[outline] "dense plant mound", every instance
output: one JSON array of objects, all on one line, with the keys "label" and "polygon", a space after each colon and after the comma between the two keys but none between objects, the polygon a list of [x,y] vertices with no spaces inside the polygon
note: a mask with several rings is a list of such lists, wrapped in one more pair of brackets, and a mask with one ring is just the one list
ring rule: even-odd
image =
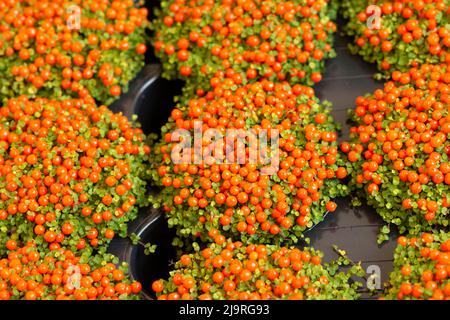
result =
[{"label": "dense plant mound", "polygon": [[424,233],[418,238],[412,238],[400,237],[394,255],[394,271],[391,273],[386,294],[383,299],[399,299],[442,300],[450,298],[450,279],[448,275],[450,274],[450,234],[446,233]]},{"label": "dense plant mound", "polygon": [[209,89],[209,80],[214,77],[234,76],[236,83],[245,83],[263,78],[271,80],[288,80],[292,84],[298,83],[311,85],[321,80],[326,59],[336,55],[332,47],[333,35],[337,27],[332,21],[336,10],[330,5],[328,0],[301,0],[287,1],[257,0],[243,1],[227,0],[223,1],[201,0],[192,0],[186,1],[173,0],[161,2],[161,10],[156,11],[156,18],[151,25],[155,33],[153,42],[157,56],[161,59],[164,67],[163,75],[171,79],[176,78],[185,79],[196,88]]},{"label": "dense plant mound", "polygon": [[65,97],[84,97],[89,94],[102,104],[109,104],[119,96],[121,92],[127,90],[128,83],[144,65],[145,41],[145,29],[148,23],[146,19],[148,9],[135,7],[134,0],[117,0],[57,1],[41,0],[21,1],[3,1],[0,5],[0,97],[0,102],[23,94],[33,98],[38,97],[56,98]]},{"label": "dense plant mound", "polygon": [[209,231],[218,230],[225,235],[236,239],[253,240],[262,243],[296,242],[303,231],[323,220],[324,214],[336,210],[336,205],[331,199],[347,194],[347,187],[339,181],[348,174],[342,166],[336,140],[338,127],[329,113],[329,108],[320,104],[312,88],[284,83],[275,84],[267,80],[244,86],[235,86],[232,80],[228,79],[204,96],[190,99],[184,95],[173,111],[168,123],[163,127],[161,141],[155,145],[151,160],[155,184],[162,187],[161,196],[171,226],[175,226],[179,236],[198,236],[204,241],[210,241]]},{"label": "dense plant mound", "polygon": [[84,261],[70,250],[57,249],[49,252],[45,250],[41,251],[35,244],[29,243],[23,247],[17,248],[17,243],[13,240],[8,240],[7,246],[10,250],[7,257],[0,260],[0,300],[15,300],[19,299],[32,300],[85,300],[89,299],[110,300],[137,299],[142,285],[138,282],[132,282],[126,278],[126,265],[116,267],[118,260],[110,255]]},{"label": "dense plant mound", "polygon": [[448,24],[450,20],[450,1],[446,0],[428,1],[406,0],[384,0],[378,1],[356,0],[342,1],[343,15],[349,21],[344,30],[351,36],[356,40],[350,47],[353,52],[362,56],[365,60],[376,64],[381,73],[387,76],[394,70],[406,71],[411,67],[415,67],[424,63],[438,63],[450,48],[450,30]]},{"label": "dense plant mound", "polygon": [[355,126],[351,130],[351,144],[345,143],[341,145],[341,149],[348,154],[348,168],[352,178],[351,183],[358,188],[385,221],[397,225],[402,233],[408,231],[416,234],[420,231],[425,231],[432,226],[449,226],[450,165],[449,161],[450,145],[448,138],[450,131],[450,68],[446,65],[425,65],[418,68],[413,68],[403,73],[397,71],[392,74],[392,80],[386,83],[383,89],[378,89],[374,93],[356,99],[356,109],[350,114]]},{"label": "dense plant mound", "polygon": [[144,136],[141,129],[134,127],[125,116],[113,113],[104,106],[97,107],[91,97],[83,100],[70,99],[58,101],[41,98],[30,100],[24,96],[8,101],[0,110],[0,235],[0,255],[4,250],[5,242],[10,236],[21,244],[34,239],[36,244],[55,249],[62,247],[74,250],[83,250],[83,254],[89,255],[94,248],[103,253],[115,233],[126,235],[126,223],[137,215],[137,205],[143,205],[147,202],[145,185],[146,171],[143,163],[148,159],[149,147],[144,145]]},{"label": "dense plant mound", "polygon": [[161,300],[195,299],[206,300],[247,300],[290,299],[296,300],[311,299],[358,299],[357,288],[362,284],[349,280],[354,275],[361,275],[362,269],[357,265],[350,268],[346,273],[338,271],[340,265],[348,265],[349,261],[342,257],[329,264],[321,264],[323,254],[311,248],[302,249],[282,247],[272,245],[245,245],[240,242],[228,242],[221,245],[213,244],[203,250],[181,256],[168,280],[157,280],[152,285],[153,290]]}]

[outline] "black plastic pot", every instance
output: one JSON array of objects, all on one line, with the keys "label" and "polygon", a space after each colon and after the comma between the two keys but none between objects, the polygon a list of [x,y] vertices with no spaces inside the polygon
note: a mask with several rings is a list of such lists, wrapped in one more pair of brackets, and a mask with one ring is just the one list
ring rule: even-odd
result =
[{"label": "black plastic pot", "polygon": [[[166,220],[160,211],[153,211],[137,228],[135,232],[141,239],[141,244],[133,245],[129,242],[123,251],[123,258],[129,265],[129,270],[132,278],[140,282],[143,285],[142,298],[147,300],[155,298],[151,291],[151,286],[154,281],[163,278],[167,279],[171,268],[171,264],[176,261],[176,250],[171,244],[174,237],[174,232],[169,228]],[[157,246],[156,251],[148,255],[145,254],[144,243],[150,243]]]},{"label": "black plastic pot", "polygon": [[121,96],[119,100],[115,101],[109,108],[115,112],[121,112],[131,119],[133,115],[137,115],[138,121],[141,125],[143,130],[146,134],[153,133],[159,134],[162,126],[166,123],[175,104],[173,100],[175,96],[180,95],[183,83],[181,81],[170,81],[161,77],[162,68],[160,64],[151,64],[144,67],[130,84],[128,91]]}]

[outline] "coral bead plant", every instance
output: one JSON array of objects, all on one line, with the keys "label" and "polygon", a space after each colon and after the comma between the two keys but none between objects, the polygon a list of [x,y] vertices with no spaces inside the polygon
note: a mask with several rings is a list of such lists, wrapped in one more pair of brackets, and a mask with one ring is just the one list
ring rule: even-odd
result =
[{"label": "coral bead plant", "polygon": [[121,114],[115,114],[103,106],[97,108],[93,98],[56,100],[41,98],[33,100],[23,96],[8,101],[0,110],[0,255],[5,251],[5,243],[10,237],[20,245],[33,239],[37,245],[51,249],[66,248],[74,251],[81,251],[84,256],[105,251],[114,235],[126,235],[126,222],[136,217],[138,207],[147,204],[145,181],[148,175],[145,165],[150,149],[145,145],[143,131]]},{"label": "coral bead plant", "polygon": [[341,148],[348,156],[348,170],[351,176],[351,182],[377,211],[385,221],[399,227],[399,231],[416,234],[434,227],[447,227],[449,223],[450,165],[449,161],[450,145],[448,138],[450,131],[450,70],[448,64],[436,65],[425,64],[420,67],[411,69],[405,72],[393,71],[391,80],[385,84],[384,88],[356,99],[356,107],[350,115],[354,125],[351,129],[351,143],[342,143]]},{"label": "coral bead plant", "polygon": [[405,72],[410,68],[426,63],[437,63],[443,59],[450,47],[450,30],[449,26],[450,16],[450,1],[444,0],[425,1],[421,0],[384,0],[378,1],[356,0],[342,1],[342,12],[348,22],[344,29],[350,36],[354,37],[354,42],[351,46],[352,52],[362,56],[365,60],[376,64],[381,73],[387,77],[394,70]]},{"label": "coral bead plant", "polygon": [[[161,198],[170,226],[176,226],[178,235],[186,237],[193,236],[205,241],[211,239],[211,233],[219,232],[236,239],[253,240],[263,243],[296,242],[305,230],[322,221],[326,213],[336,210],[335,197],[347,194],[348,187],[339,181],[348,175],[338,152],[337,135],[338,126],[332,119],[329,108],[318,101],[312,88],[299,85],[290,86],[286,83],[274,83],[267,80],[237,87],[231,79],[226,79],[203,97],[190,98],[184,95],[171,114],[169,121],[162,129],[162,138],[154,147],[151,158],[153,177],[156,185],[161,187]],[[267,132],[267,148],[259,148],[263,139],[252,140],[249,132]],[[224,135],[216,141],[205,134],[200,141],[196,138],[196,126],[202,134],[212,130]],[[262,156],[252,162],[252,152]],[[187,141],[190,147],[181,148]],[[278,136],[277,141],[268,136]],[[242,144],[242,148],[237,147],[238,141]]]},{"label": "coral bead plant", "polygon": [[222,1],[202,0],[191,0],[187,1],[171,0],[161,2],[161,9],[156,11],[156,17],[152,24],[154,32],[153,43],[157,57],[162,61],[164,68],[163,75],[170,79],[179,78],[187,80],[189,89],[206,90],[210,88],[210,78],[234,77],[236,83],[245,83],[265,78],[272,81],[287,80],[292,84],[298,83],[311,85],[321,80],[324,69],[325,60],[336,55],[332,45],[333,37],[336,27],[332,20],[336,13],[336,8],[326,0],[315,1],[311,0],[278,1],[266,0],[226,0]]},{"label": "coral bead plant", "polygon": [[110,255],[84,260],[70,250],[59,249],[51,251],[46,250],[31,242],[22,247],[18,247],[16,241],[8,239],[7,246],[9,251],[7,257],[0,259],[0,300],[95,300],[120,300],[137,299],[142,287],[139,282],[129,280],[126,276],[127,265],[118,265],[118,259]]},{"label": "coral bead plant", "polygon": [[358,299],[359,295],[357,290],[362,283],[351,281],[351,276],[360,275],[364,272],[359,265],[352,266],[346,273],[338,271],[340,265],[349,265],[349,261],[342,257],[338,260],[328,264],[322,264],[322,253],[310,248],[301,249],[295,248],[280,247],[273,245],[246,245],[240,242],[228,242],[221,245],[213,244],[203,250],[181,256],[168,280],[157,280],[151,285],[159,300],[199,299],[204,300],[266,300],[270,299],[315,300],[331,299],[342,300]]},{"label": "coral bead plant", "polygon": [[56,1],[40,0],[25,1],[9,0],[0,2],[0,89],[0,101],[23,95],[33,98],[38,97],[56,98],[67,97],[82,98],[90,94],[102,104],[109,104],[128,88],[128,84],[144,65],[145,41],[145,30],[148,26],[147,9],[136,7],[133,0],[98,0],[74,1],[60,0]]},{"label": "coral bead plant", "polygon": [[384,299],[403,300],[409,299],[428,300],[448,300],[450,297],[450,234],[442,232],[440,233],[424,233],[416,237],[400,237],[394,255],[394,270],[391,274],[386,293],[383,297]]}]

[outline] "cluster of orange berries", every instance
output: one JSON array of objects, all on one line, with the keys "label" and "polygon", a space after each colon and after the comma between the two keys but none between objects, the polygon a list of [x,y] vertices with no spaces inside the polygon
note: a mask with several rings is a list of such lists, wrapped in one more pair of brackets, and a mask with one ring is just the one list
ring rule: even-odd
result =
[{"label": "cluster of orange berries", "polygon": [[398,239],[398,246],[395,252],[394,269],[390,276],[388,291],[383,299],[397,299],[404,300],[408,299],[433,300],[450,300],[450,234],[441,232],[442,233],[423,233],[421,236],[408,238],[403,236]]},{"label": "cluster of orange berries", "polygon": [[[351,48],[353,52],[362,55],[365,60],[376,63],[380,71],[387,75],[394,70],[406,71],[411,67],[415,67],[424,63],[437,63],[445,57],[450,47],[450,30],[447,25],[450,20],[450,2],[446,0],[384,0],[373,3],[366,0],[353,0],[343,2],[343,14],[349,21],[345,28],[346,32],[355,38],[355,43]],[[375,5],[378,9],[373,8],[369,5]]]},{"label": "cluster of orange berries", "polygon": [[203,250],[187,255],[183,255],[177,263],[168,280],[157,280],[151,285],[159,300],[187,300],[191,299],[208,300],[253,300],[286,299],[296,300],[311,299],[354,299],[359,296],[357,292],[358,283],[348,284],[350,277],[360,272],[359,268],[353,266],[347,273],[331,271],[335,269],[328,264],[322,265],[321,253],[313,250],[281,247],[270,245],[245,245],[240,242],[229,242],[219,245],[213,244]]},{"label": "cluster of orange berries", "polygon": [[187,80],[188,86],[195,90],[206,90],[210,89],[209,80],[213,77],[232,77],[236,83],[252,82],[264,78],[272,81],[287,80],[292,84],[297,83],[311,85],[321,80],[326,59],[336,56],[332,46],[333,37],[336,27],[332,20],[336,9],[326,0],[284,1],[258,0],[228,0],[224,1],[202,0],[189,1],[179,0],[170,0],[161,2],[161,9],[156,11],[156,17],[151,26],[155,32],[153,43],[156,54],[161,60],[164,66],[164,76],[171,78],[181,78]]},{"label": "cluster of orange berries", "polygon": [[148,24],[147,17],[147,9],[136,7],[133,0],[101,0],[73,1],[61,0],[57,1],[41,0],[23,1],[9,0],[0,2],[0,70],[4,70],[0,79],[0,101],[26,94],[30,97],[40,97],[57,98],[64,96],[85,98],[89,94],[102,103],[108,104],[117,99],[123,89],[127,89],[128,83],[144,65],[145,41],[145,30]]},{"label": "cluster of orange berries", "polygon": [[386,221],[399,226],[401,232],[408,231],[412,232],[425,231],[431,226],[448,226],[448,212],[450,204],[448,196],[450,189],[450,164],[448,158],[450,154],[450,144],[447,137],[450,132],[450,69],[447,64],[437,65],[424,64],[420,67],[411,69],[407,72],[392,72],[392,80],[386,83],[383,89],[378,89],[371,95],[356,98],[357,105],[352,115],[355,126],[351,130],[351,143],[342,143],[341,150],[348,154],[348,169],[351,173],[353,185],[360,187],[368,201]]},{"label": "cluster of orange berries", "polygon": [[[138,298],[138,294],[141,290],[141,283],[128,281],[125,276],[126,268],[116,266],[117,261],[110,256],[105,256],[96,263],[82,263],[83,259],[72,251],[60,249],[44,254],[33,242],[19,248],[14,240],[9,240],[7,246],[10,250],[6,258],[0,259],[0,300],[15,300],[19,299],[32,300],[92,300],[96,299],[103,300],[134,299]],[[93,269],[91,265],[99,266]]]},{"label": "cluster of orange berries", "polygon": [[[232,79],[228,79],[215,85],[214,89],[201,97],[191,98],[184,96],[173,111],[168,123],[162,128],[162,139],[155,145],[151,160],[154,182],[162,187],[161,196],[171,226],[176,226],[179,236],[198,236],[203,240],[209,239],[208,230],[217,229],[229,237],[266,243],[294,242],[308,228],[322,221],[325,213],[335,211],[336,205],[331,199],[346,194],[348,189],[340,180],[346,177],[347,171],[342,165],[337,142],[337,126],[329,113],[329,108],[320,104],[312,88],[299,85],[290,86],[287,82],[276,83],[266,80],[246,85],[236,86]],[[224,135],[213,142],[206,136],[212,131]],[[265,131],[268,145],[261,148],[261,134]],[[197,131],[202,136],[200,142],[196,142]],[[180,129],[185,140],[180,143]],[[252,162],[252,154],[256,156]]]},{"label": "cluster of orange berries", "polygon": [[117,232],[124,233],[126,223],[137,215],[137,204],[142,205],[146,204],[145,191],[145,174],[144,163],[148,157],[149,147],[144,145],[144,136],[140,128],[134,128],[132,123],[122,114],[115,114],[105,107],[96,107],[92,98],[78,99],[69,99],[58,101],[39,98],[32,101],[23,96],[16,99],[10,99],[0,110],[0,216],[0,227],[4,234],[0,237],[1,253],[6,242],[10,236],[22,243],[35,239],[51,250],[66,248],[73,250],[105,251],[109,242]]}]

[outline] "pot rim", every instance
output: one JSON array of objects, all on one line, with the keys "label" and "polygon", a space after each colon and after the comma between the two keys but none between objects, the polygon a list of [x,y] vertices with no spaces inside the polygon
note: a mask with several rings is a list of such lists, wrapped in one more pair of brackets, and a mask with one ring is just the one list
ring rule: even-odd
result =
[{"label": "pot rim", "polygon": [[[158,211],[152,212],[137,226],[135,233],[137,236],[141,237],[144,232],[154,223],[159,219],[163,218],[163,214],[159,209]],[[125,260],[128,265],[130,277],[132,281],[139,281],[134,275],[131,267],[132,263],[131,259],[133,250],[137,247],[130,242],[127,246],[125,250]],[[140,295],[144,300],[156,300],[151,295],[147,289],[142,288]]]}]

